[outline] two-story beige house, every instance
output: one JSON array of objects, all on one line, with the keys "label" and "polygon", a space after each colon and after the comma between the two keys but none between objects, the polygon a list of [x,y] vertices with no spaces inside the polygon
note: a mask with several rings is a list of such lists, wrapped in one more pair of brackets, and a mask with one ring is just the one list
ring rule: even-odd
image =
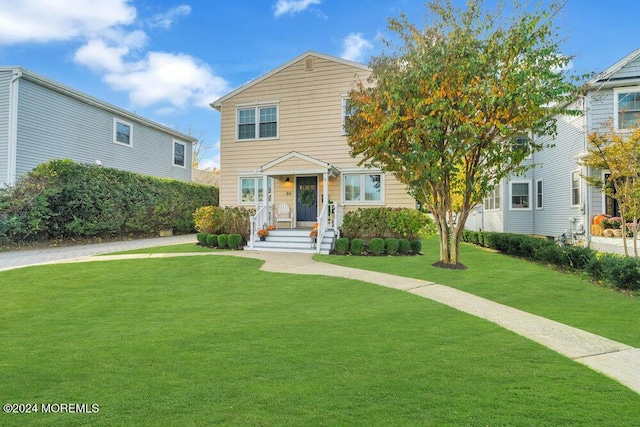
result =
[{"label": "two-story beige house", "polygon": [[319,223],[319,242],[341,224],[341,213],[363,207],[386,206],[415,208],[415,200],[408,194],[406,186],[381,170],[359,166],[359,159],[351,157],[344,129],[344,120],[348,113],[347,94],[357,81],[366,82],[371,70],[365,65],[331,56],[309,51],[224,96],[211,104],[221,115],[221,160],[220,205],[257,207],[252,240],[257,229],[272,225],[282,228],[310,228]]}]

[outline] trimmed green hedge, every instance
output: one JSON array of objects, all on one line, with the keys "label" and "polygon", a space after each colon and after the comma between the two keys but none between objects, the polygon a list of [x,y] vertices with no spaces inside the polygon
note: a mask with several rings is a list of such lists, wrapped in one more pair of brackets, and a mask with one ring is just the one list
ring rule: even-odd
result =
[{"label": "trimmed green hedge", "polygon": [[335,241],[335,255],[368,255],[372,256],[389,255],[416,255],[421,253],[421,240],[413,240],[389,238],[385,239],[379,238],[373,238],[367,242],[362,239],[357,238],[353,239],[349,239],[345,237],[341,237]]},{"label": "trimmed green hedge", "polygon": [[640,259],[609,254],[601,254],[586,247],[570,246],[559,246],[553,241],[520,234],[489,232],[477,232],[465,230],[463,234],[463,241],[489,248],[508,254],[550,264],[575,271],[583,271],[587,273],[595,280],[619,289],[636,291],[640,290]]},{"label": "trimmed green hedge", "polygon": [[368,241],[374,238],[405,238],[410,240],[418,239],[422,236],[435,234],[435,223],[425,214],[415,209],[401,208],[360,208],[355,211],[349,212],[345,214],[341,230],[341,234],[348,239],[360,238]]},{"label": "trimmed green hedge", "polygon": [[97,236],[113,236],[149,233],[171,228],[177,232],[189,232],[194,231],[193,212],[201,206],[218,204],[218,188],[167,179],[152,177],[94,165],[76,163],[70,160],[54,160],[38,166],[18,181],[14,187],[3,190],[0,196],[0,241],[44,240],[54,238]]}]

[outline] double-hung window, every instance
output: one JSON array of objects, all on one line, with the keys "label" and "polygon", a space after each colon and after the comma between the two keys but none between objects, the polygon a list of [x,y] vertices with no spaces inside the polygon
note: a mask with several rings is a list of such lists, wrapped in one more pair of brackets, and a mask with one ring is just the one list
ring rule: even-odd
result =
[{"label": "double-hung window", "polygon": [[276,138],[278,137],[278,105],[270,105],[268,106],[263,106],[240,108],[237,111],[237,140]]},{"label": "double-hung window", "polygon": [[[264,201],[264,187],[263,185],[265,177],[241,177],[240,180],[239,203],[247,205],[255,205],[256,203],[260,203]],[[269,203],[273,203],[273,198],[274,178],[268,178],[267,184],[268,200]]]},{"label": "double-hung window", "polygon": [[530,181],[521,181],[519,182],[511,182],[510,185],[511,210],[525,209],[528,210],[530,209]]},{"label": "double-hung window", "polygon": [[343,174],[343,191],[345,203],[358,204],[362,203],[367,204],[378,204],[382,202],[383,198],[383,175],[379,173],[369,174],[355,173]]},{"label": "double-hung window", "polygon": [[543,209],[543,181],[541,180],[537,180],[536,183],[536,209]]},{"label": "double-hung window", "polygon": [[640,123],[640,87],[632,87],[630,88],[624,88],[614,89],[614,122],[616,128],[621,130],[630,129]]},{"label": "double-hung window", "polygon": [[131,123],[123,121],[119,119],[114,118],[113,137],[113,142],[120,145],[132,146],[132,130],[133,128]]},{"label": "double-hung window", "polygon": [[343,135],[346,135],[346,123],[348,118],[352,115],[353,111],[353,107],[351,107],[349,103],[349,99],[347,97],[343,97],[342,100],[342,131]]},{"label": "double-hung window", "polygon": [[484,210],[499,210],[501,201],[501,185],[499,181],[498,184],[489,192],[487,197],[485,197],[484,202]]},{"label": "double-hung window", "polygon": [[571,174],[571,206],[579,206],[580,204],[581,193],[580,178],[580,171],[572,171]]},{"label": "double-hung window", "polygon": [[173,165],[176,166],[185,167],[186,157],[186,144],[175,140],[173,142]]}]

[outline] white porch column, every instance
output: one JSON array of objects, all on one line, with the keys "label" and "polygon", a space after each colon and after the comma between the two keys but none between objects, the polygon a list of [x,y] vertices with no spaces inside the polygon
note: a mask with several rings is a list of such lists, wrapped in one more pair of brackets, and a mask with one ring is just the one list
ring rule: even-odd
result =
[{"label": "white porch column", "polygon": [[328,177],[328,172],[324,172],[323,175],[323,206],[328,203]]},{"label": "white porch column", "polygon": [[269,225],[269,210],[268,203],[269,205],[268,184],[268,180],[269,178],[267,174],[263,174],[263,198],[264,214],[265,222]]}]

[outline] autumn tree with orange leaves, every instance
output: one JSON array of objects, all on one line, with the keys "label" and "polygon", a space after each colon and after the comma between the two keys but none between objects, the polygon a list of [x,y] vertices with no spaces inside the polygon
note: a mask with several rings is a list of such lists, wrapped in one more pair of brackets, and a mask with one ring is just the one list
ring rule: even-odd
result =
[{"label": "autumn tree with orange leaves", "polygon": [[[386,44],[393,51],[373,58],[370,64],[372,75],[368,82],[360,82],[349,94],[351,113],[347,120],[348,141],[353,156],[360,156],[362,164],[380,167],[408,186],[412,195],[435,216],[440,238],[440,260],[435,265],[456,268],[465,268],[459,261],[459,244],[466,219],[471,211],[502,178],[524,172],[529,166],[521,164],[529,153],[544,147],[533,139],[527,149],[513,142],[516,136],[528,133],[554,135],[557,130],[555,116],[576,91],[575,80],[564,71],[572,59],[560,52],[556,31],[552,24],[553,8],[525,13],[516,7],[506,18],[499,9],[493,13],[483,12],[481,0],[470,0],[465,10],[454,9],[448,0],[436,0],[427,4],[429,24],[420,30],[403,15],[389,20],[389,28],[398,35],[402,45]],[[579,114],[575,111],[562,110],[563,114]]]}]

